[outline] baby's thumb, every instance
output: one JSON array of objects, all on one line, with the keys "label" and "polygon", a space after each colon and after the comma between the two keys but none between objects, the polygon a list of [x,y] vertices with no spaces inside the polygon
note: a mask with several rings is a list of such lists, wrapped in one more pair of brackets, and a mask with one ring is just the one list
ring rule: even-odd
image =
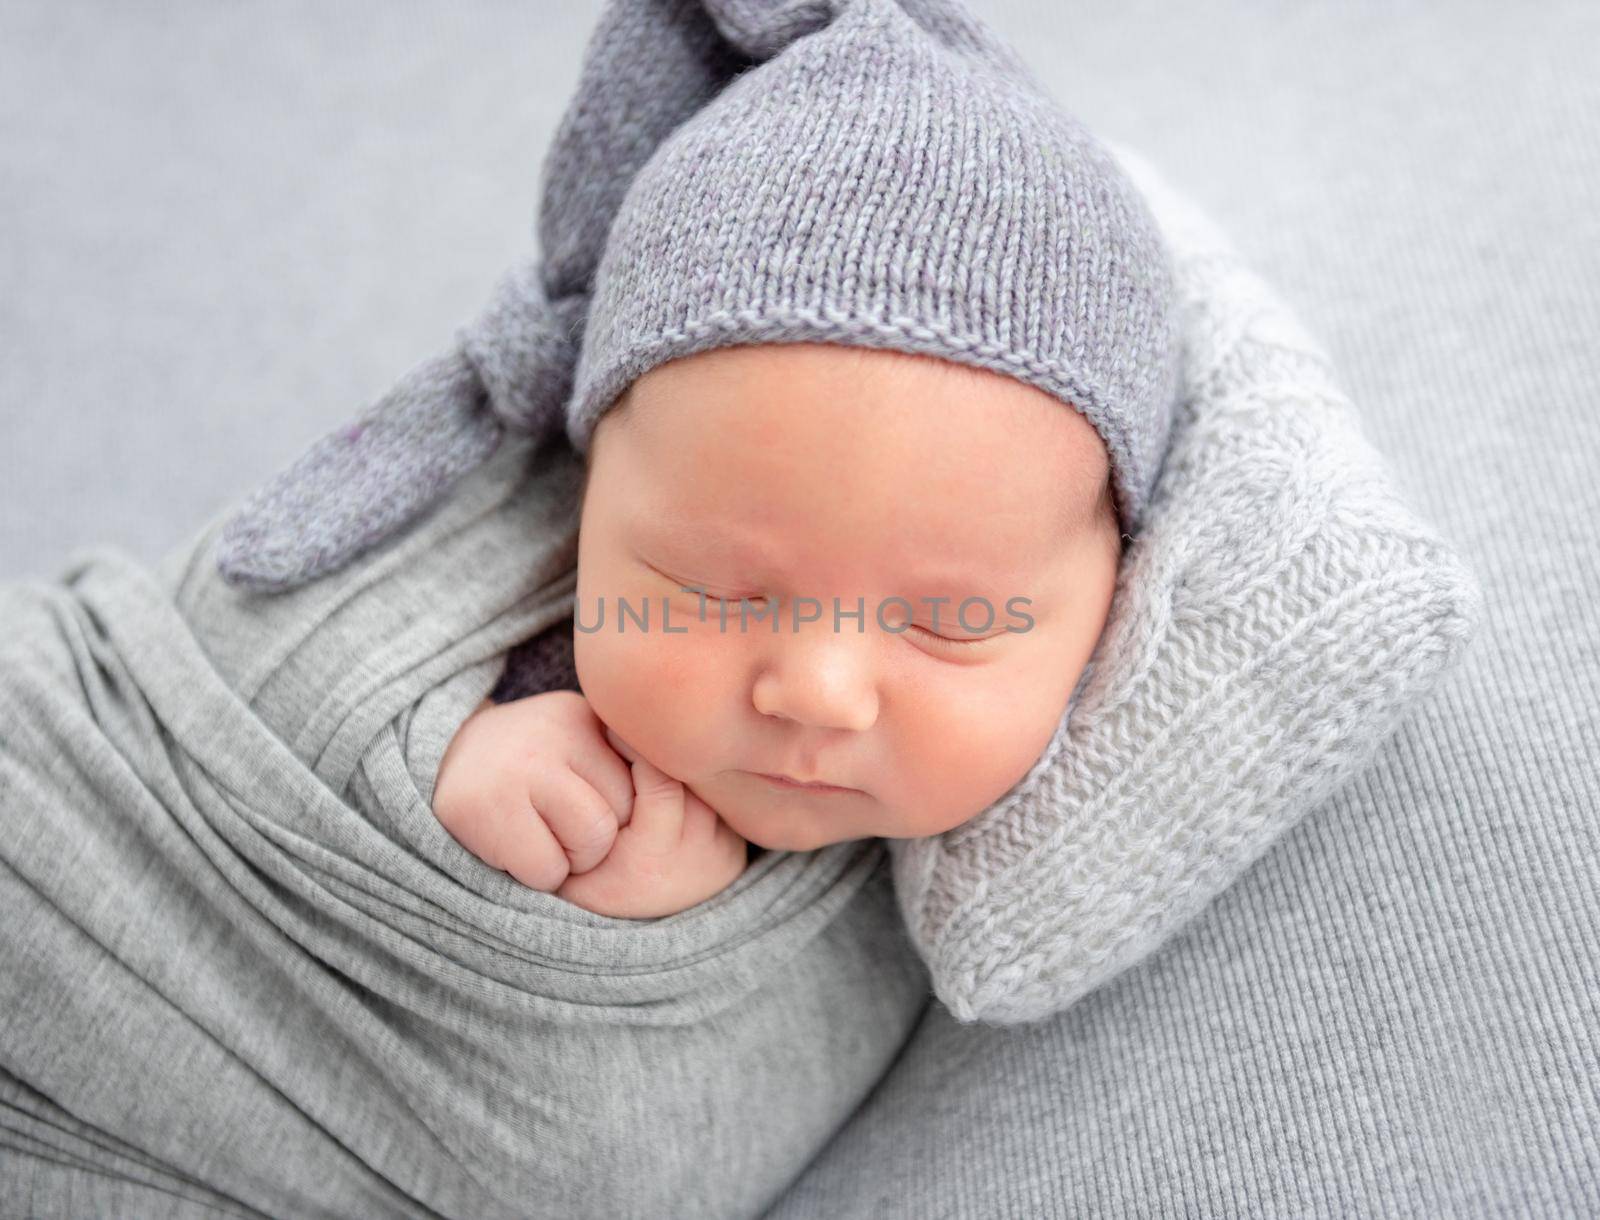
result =
[{"label": "baby's thumb", "polygon": [[632,846],[653,854],[662,854],[674,850],[681,841],[685,814],[686,796],[683,784],[646,760],[614,734],[608,726],[605,737],[619,753],[630,762],[635,793],[631,815],[624,828]]}]

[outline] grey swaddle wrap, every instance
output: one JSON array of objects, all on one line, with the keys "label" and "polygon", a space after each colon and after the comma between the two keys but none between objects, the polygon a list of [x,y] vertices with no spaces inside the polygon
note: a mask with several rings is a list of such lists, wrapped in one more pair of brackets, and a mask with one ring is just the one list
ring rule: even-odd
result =
[{"label": "grey swaddle wrap", "polygon": [[77,555],[61,583],[0,584],[0,811],[0,912],[0,1214],[36,1216],[246,1214],[285,1216],[751,1216],[767,1205],[809,1161],[885,1069],[928,999],[927,976],[901,927],[881,842],[859,841],[805,854],[768,853],[714,900],[660,921],[611,920],[523,886],[465,853],[429,812],[433,777],[450,735],[497,679],[506,648],[570,610],[575,522],[571,500],[582,467],[569,449],[512,442],[466,479],[447,504],[395,544],[327,580],[279,598],[251,598],[224,584],[209,561],[216,522],[153,573],[113,549]]}]

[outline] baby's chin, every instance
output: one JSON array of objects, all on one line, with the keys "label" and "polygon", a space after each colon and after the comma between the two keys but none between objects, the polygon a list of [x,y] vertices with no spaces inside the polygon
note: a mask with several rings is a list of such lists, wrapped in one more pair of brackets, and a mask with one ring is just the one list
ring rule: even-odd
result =
[{"label": "baby's chin", "polygon": [[[873,838],[915,838],[933,836],[958,826],[981,813],[980,809],[960,816],[927,809],[921,818],[908,817],[905,811],[887,808],[870,795],[802,797],[760,787],[761,781],[741,774],[721,773],[701,782],[687,782],[686,786],[747,842],[770,851],[811,851],[834,844]],[[745,779],[758,786],[752,791],[743,786]]]},{"label": "baby's chin", "polygon": [[847,801],[853,803],[870,801],[869,797],[822,797],[787,799],[782,796],[760,799],[734,791],[737,783],[718,779],[702,784],[692,783],[687,786],[740,836],[756,846],[771,851],[810,851],[838,843],[873,837],[872,832],[861,829],[858,823],[861,813],[843,808],[829,810],[824,802]]}]

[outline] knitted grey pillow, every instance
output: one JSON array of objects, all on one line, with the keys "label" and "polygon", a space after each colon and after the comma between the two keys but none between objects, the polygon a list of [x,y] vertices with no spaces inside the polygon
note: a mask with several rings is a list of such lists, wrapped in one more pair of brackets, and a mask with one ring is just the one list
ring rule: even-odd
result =
[{"label": "knitted grey pillow", "polygon": [[1145,525],[1124,556],[1110,618],[1055,738],[1029,774],[979,817],[934,838],[889,841],[899,904],[939,997],[959,1020],[1019,1024],[1059,1011],[1144,957],[1235,880],[1274,840],[1368,763],[1416,700],[1428,694],[1461,654],[1481,616],[1480,590],[1459,559],[1399,495],[1349,400],[1334,386],[1329,360],[1208,219],[1129,150],[1106,142],[1147,197],[1170,244],[1183,302],[1186,364],[1183,401]]}]

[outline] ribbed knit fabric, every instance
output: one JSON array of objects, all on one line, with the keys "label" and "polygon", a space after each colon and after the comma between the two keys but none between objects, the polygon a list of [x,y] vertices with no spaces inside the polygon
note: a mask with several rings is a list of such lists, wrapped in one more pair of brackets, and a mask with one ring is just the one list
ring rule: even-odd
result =
[{"label": "ribbed knit fabric", "polygon": [[79,556],[59,581],[0,582],[0,917],[0,1217],[34,1220],[185,1216],[651,1220],[668,1215],[741,1220],[771,1205],[882,1075],[929,1001],[925,970],[903,931],[883,846],[873,839],[760,856],[714,898],[666,918],[607,918],[526,886],[462,848],[430,811],[435,776],[447,743],[497,679],[508,647],[571,615],[579,463],[569,447],[538,449],[517,439],[464,479],[458,494],[391,548],[284,597],[257,597],[223,583],[211,562],[219,520],[167,555],[158,573],[111,547]]},{"label": "ribbed knit fabric", "polygon": [[219,539],[218,570],[234,585],[280,592],[336,569],[406,526],[497,445],[506,427],[541,440],[562,431],[583,454],[598,420],[630,383],[655,365],[705,349],[736,344],[812,341],[926,354],[1015,377],[1083,413],[1105,442],[1122,530],[1136,534],[1167,445],[1181,361],[1170,260],[1147,209],[1104,146],[1054,102],[1015,52],[958,0],[609,0],[589,41],[577,87],[545,161],[537,251],[503,274],[487,307],[442,354],[418,365],[351,425],[327,435],[241,506]]}]

